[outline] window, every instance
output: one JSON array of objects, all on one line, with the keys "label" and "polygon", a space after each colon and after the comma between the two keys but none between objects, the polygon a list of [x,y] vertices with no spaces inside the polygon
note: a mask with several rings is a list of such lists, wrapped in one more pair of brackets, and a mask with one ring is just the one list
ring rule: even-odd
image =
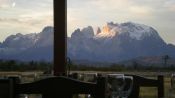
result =
[{"label": "window", "polygon": [[168,1],[159,2],[155,1],[141,1],[133,0],[135,1],[123,0],[110,0],[106,2],[105,0],[90,0],[86,1],[76,0],[67,0],[67,16],[68,20],[67,25],[68,36],[67,43],[68,52],[67,54],[70,58],[75,66],[74,66],[73,70],[96,70],[96,68],[99,70],[114,71],[123,71],[130,70],[128,71],[142,70],[146,71],[153,70],[155,71],[160,70],[165,70],[166,67],[169,70],[173,70],[175,65],[174,61],[175,53],[175,41],[173,37],[174,27],[169,24],[174,24],[173,22],[175,14],[173,15],[172,2]]},{"label": "window", "polygon": [[[30,0],[32,1],[24,0],[0,0],[1,4],[0,5],[0,55],[0,71],[4,71],[7,72],[6,75],[7,76],[13,75],[8,73],[8,71],[15,71],[14,75],[21,75],[20,71],[24,72],[25,73],[22,73],[22,77],[27,75],[25,72],[29,71],[32,71],[29,75],[37,76],[43,72],[46,72],[51,69],[53,61],[53,39],[54,35],[53,20],[53,0]],[[24,81],[25,83],[25,77],[24,79],[23,77]],[[27,80],[31,80],[33,79],[29,79]]]}]

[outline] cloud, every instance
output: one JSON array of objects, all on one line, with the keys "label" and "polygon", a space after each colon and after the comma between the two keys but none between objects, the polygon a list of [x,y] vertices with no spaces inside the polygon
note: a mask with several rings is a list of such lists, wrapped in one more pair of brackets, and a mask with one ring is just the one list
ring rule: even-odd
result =
[{"label": "cloud", "polygon": [[19,19],[13,18],[8,19],[10,18],[0,18],[0,20],[1,24],[10,23],[19,23],[21,21]]},{"label": "cloud", "polygon": [[12,4],[12,7],[15,7],[16,5],[16,3],[14,1]]},{"label": "cloud", "polygon": [[107,0],[109,1],[103,0],[94,0],[89,3],[93,5],[96,7],[97,7],[97,10],[99,8],[103,10],[109,10],[107,9],[112,10],[123,8],[126,7],[132,3],[131,0]]},{"label": "cloud", "polygon": [[[40,24],[45,25],[53,25],[53,0],[34,0],[30,1],[26,0],[0,0],[0,5],[1,7],[5,5],[12,4],[15,2],[17,6],[15,7],[17,8],[8,8],[8,10],[0,10],[0,19],[1,25],[9,24],[22,25],[31,26],[35,26]],[[39,29],[41,29],[40,27]]]},{"label": "cloud", "polygon": [[175,12],[175,1],[173,0],[167,0],[164,5],[164,7],[168,9],[170,11],[171,11]]},{"label": "cloud", "polygon": [[16,6],[16,4],[15,0],[0,0],[0,9],[7,9],[12,8]]},{"label": "cloud", "polygon": [[27,10],[31,10],[35,11],[42,10],[49,11],[47,10],[53,9],[53,0],[34,0],[30,1],[26,0],[15,0],[16,4],[17,5],[18,5],[19,10],[21,8]]},{"label": "cloud", "polygon": [[17,23],[21,24],[22,23],[27,24],[34,23],[38,24],[39,23],[45,23],[46,26],[46,22],[50,21],[50,23],[53,23],[53,13],[49,12],[44,12],[40,13],[34,12],[33,13],[23,14],[20,15],[15,17],[11,16],[12,17],[7,17],[3,18],[5,17],[0,17],[0,22],[3,23],[13,23],[11,24]]},{"label": "cloud", "polygon": [[[40,32],[44,27],[49,25],[53,26],[53,0],[30,0],[32,1],[26,0],[0,0],[0,38],[0,42],[2,41],[8,36],[12,34],[19,33],[28,34],[26,33]],[[12,6],[16,5],[15,6],[15,7]]]},{"label": "cloud", "polygon": [[138,6],[131,6],[133,7],[129,7],[129,11],[137,16],[143,17],[147,16],[147,17],[151,15],[152,13],[152,9],[150,7]]},{"label": "cloud", "polygon": [[[102,23],[103,23],[111,21],[121,22],[121,20],[123,21],[127,21],[125,19],[137,18],[146,19],[144,18],[149,18],[151,13],[151,8],[148,7],[150,6],[142,6],[142,7],[137,5],[137,4],[138,3],[133,0],[107,0],[109,1],[103,0],[88,0],[84,1],[80,0],[68,0],[68,15],[67,13],[68,19],[68,31],[72,31],[73,33],[73,27],[75,30],[77,26],[90,25],[94,25],[98,26],[99,24],[101,27]],[[128,21],[130,21],[129,19]],[[68,35],[70,35],[69,33]]]},{"label": "cloud", "polygon": [[53,26],[53,17],[43,16],[45,17],[43,17],[39,19],[34,19],[30,18],[26,19],[22,20],[24,19],[9,18],[11,19],[7,18],[0,18],[0,42],[2,42],[7,36],[18,33],[22,33],[24,34],[31,33],[40,32],[44,27],[49,25],[52,26]]},{"label": "cloud", "polygon": [[0,0],[0,8],[6,8],[10,7],[10,1],[8,0]]}]

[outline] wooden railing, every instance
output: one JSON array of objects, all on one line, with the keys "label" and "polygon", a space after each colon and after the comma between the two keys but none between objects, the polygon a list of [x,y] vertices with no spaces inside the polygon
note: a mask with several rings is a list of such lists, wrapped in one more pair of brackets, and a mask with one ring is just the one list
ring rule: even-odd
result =
[{"label": "wooden railing", "polygon": [[[98,78],[98,79],[97,83],[88,83],[84,82],[69,78],[60,76],[61,77],[54,77],[45,79],[31,83],[21,84],[17,84],[16,89],[16,94],[42,94],[43,98],[70,98],[75,94],[90,94],[96,98],[104,98],[101,95],[102,94],[106,92],[102,91],[105,89],[103,85],[105,83],[103,78]],[[100,93],[100,95],[99,94],[97,93]],[[102,81],[103,83],[101,83]]]},{"label": "wooden railing", "polygon": [[56,76],[58,77],[52,77],[44,79],[30,83],[26,83],[22,84],[19,83],[19,78],[15,78],[1,79],[0,82],[0,98],[19,98],[19,95],[22,94],[41,94],[42,96],[42,98],[72,98],[73,95],[80,94],[90,94],[95,98],[105,98],[105,87],[106,79],[102,77],[98,77],[96,83],[90,83],[84,82],[71,78],[60,76]]},{"label": "wooden railing", "polygon": [[132,92],[131,93],[130,98],[139,98],[140,88],[141,87],[156,87],[158,91],[158,98],[164,98],[164,77],[161,75],[158,76],[157,79],[150,79],[143,77],[134,75],[130,75],[133,76],[134,83]]},{"label": "wooden railing", "polygon": [[[106,90],[107,78],[103,77],[97,77],[97,81],[94,83],[90,83],[77,80],[69,77],[58,76],[56,77],[52,77],[44,79],[30,83],[25,83],[23,84],[19,83],[19,78],[12,77],[5,79],[0,79],[0,98],[19,98],[19,94],[41,94],[42,96],[42,98],[72,98],[73,95],[80,94],[92,94],[90,95],[94,97],[92,98],[109,98],[107,97],[106,96]],[[158,89],[158,98],[163,98],[164,96],[164,83],[163,76],[158,76],[158,79],[149,79],[142,77],[134,75],[132,75],[134,79],[134,82],[133,89],[129,98],[139,98],[139,93],[140,87],[157,87]]]}]

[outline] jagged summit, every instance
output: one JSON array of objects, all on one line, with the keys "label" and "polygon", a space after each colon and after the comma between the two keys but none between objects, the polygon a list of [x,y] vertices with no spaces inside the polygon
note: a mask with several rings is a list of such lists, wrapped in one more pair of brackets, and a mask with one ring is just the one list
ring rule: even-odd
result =
[{"label": "jagged summit", "polygon": [[99,33],[95,35],[95,38],[103,38],[108,37],[106,38],[111,37],[112,37],[116,36],[119,32],[119,29],[116,24],[111,23],[107,23],[102,29],[101,32],[97,32]]},{"label": "jagged summit", "polygon": [[46,26],[40,33],[36,33],[24,34],[19,33],[12,35],[8,36],[4,41],[4,42],[0,44],[0,59],[12,59],[28,61],[33,60],[41,60],[52,61],[53,59],[53,27],[49,26]]},{"label": "jagged summit", "polygon": [[122,32],[128,32],[130,36],[130,37],[135,38],[138,40],[142,39],[146,36],[159,36],[156,30],[149,26],[143,25],[145,24],[140,24],[131,22],[127,22],[125,23],[121,23],[120,26],[122,28]]},{"label": "jagged summit", "polygon": [[44,32],[53,32],[53,27],[51,26],[48,26],[44,27],[45,28],[41,31]]},{"label": "jagged summit", "polygon": [[104,26],[101,28],[98,27],[96,33],[94,33],[94,31],[92,27],[93,26],[89,26],[82,29],[83,30],[77,29],[72,33],[71,38],[75,38],[73,37],[80,39],[78,38],[83,38],[87,39],[88,38],[92,38],[96,40],[105,40],[114,38],[124,36],[131,38],[129,39],[138,40],[142,40],[148,37],[153,37],[159,39],[161,39],[157,31],[151,27],[149,26],[143,25],[145,24],[140,24],[132,22],[120,23],[121,24],[117,23],[110,22],[108,23]]},{"label": "jagged summit", "polygon": [[[96,62],[115,63],[140,57],[153,57],[165,55],[169,55],[171,57],[175,57],[175,46],[173,45],[166,44],[162,38],[160,37],[158,32],[153,28],[149,26],[141,24],[131,22],[121,23],[116,23],[110,22],[105,25],[101,28],[97,28],[97,32],[93,30],[92,26],[88,26],[82,29],[78,29],[73,32],[71,36],[67,38],[67,56],[71,58],[71,60],[85,61],[92,62]],[[14,59],[30,61],[31,60],[46,60],[53,61],[53,27],[48,26],[43,29],[40,33],[34,33],[23,35],[25,34],[18,34],[9,36],[4,42],[0,43],[0,59]],[[58,33],[63,33],[61,32],[55,32]]]},{"label": "jagged summit", "polygon": [[101,29],[98,27],[96,33],[97,34],[101,33]]},{"label": "jagged summit", "polygon": [[[127,60],[138,57],[151,56],[158,56],[168,54],[175,57],[175,48],[174,46],[170,47],[170,45],[167,45],[164,41],[159,35],[157,31],[153,28],[149,26],[132,22],[120,23],[121,24],[117,23],[110,22],[101,28],[97,28],[95,35],[92,29],[92,27],[87,27],[82,30],[78,29],[74,32],[73,32],[71,37],[68,41],[68,56],[72,58],[70,59],[80,60],[84,60],[98,62],[117,62],[125,60]],[[87,33],[83,30],[86,29]],[[174,51],[174,53],[171,52]]]},{"label": "jagged summit", "polygon": [[74,31],[71,36],[72,38],[76,37],[74,38],[92,38],[94,35],[94,31],[92,27],[93,26],[89,26],[85,28],[84,27],[81,31],[79,28]]},{"label": "jagged summit", "polygon": [[152,27],[141,24],[139,24],[131,22],[121,23],[121,24],[110,22],[111,23],[107,23],[102,29],[102,31],[97,33],[97,35],[95,35],[95,38],[108,38],[119,36],[121,34],[127,34],[132,38],[137,40],[141,40],[142,39],[146,36],[156,36],[158,35],[156,29],[155,31]]}]

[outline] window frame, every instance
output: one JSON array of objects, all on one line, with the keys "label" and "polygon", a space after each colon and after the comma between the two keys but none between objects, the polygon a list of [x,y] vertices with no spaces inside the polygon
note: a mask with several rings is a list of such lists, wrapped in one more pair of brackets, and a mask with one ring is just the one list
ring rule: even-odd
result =
[{"label": "window frame", "polygon": [[53,4],[54,6],[54,67],[53,71],[54,69],[54,74],[55,76],[64,75],[66,74],[66,55],[67,47],[66,49],[67,45],[66,46],[67,42],[67,37],[66,39],[67,35],[67,0],[54,0]]}]

